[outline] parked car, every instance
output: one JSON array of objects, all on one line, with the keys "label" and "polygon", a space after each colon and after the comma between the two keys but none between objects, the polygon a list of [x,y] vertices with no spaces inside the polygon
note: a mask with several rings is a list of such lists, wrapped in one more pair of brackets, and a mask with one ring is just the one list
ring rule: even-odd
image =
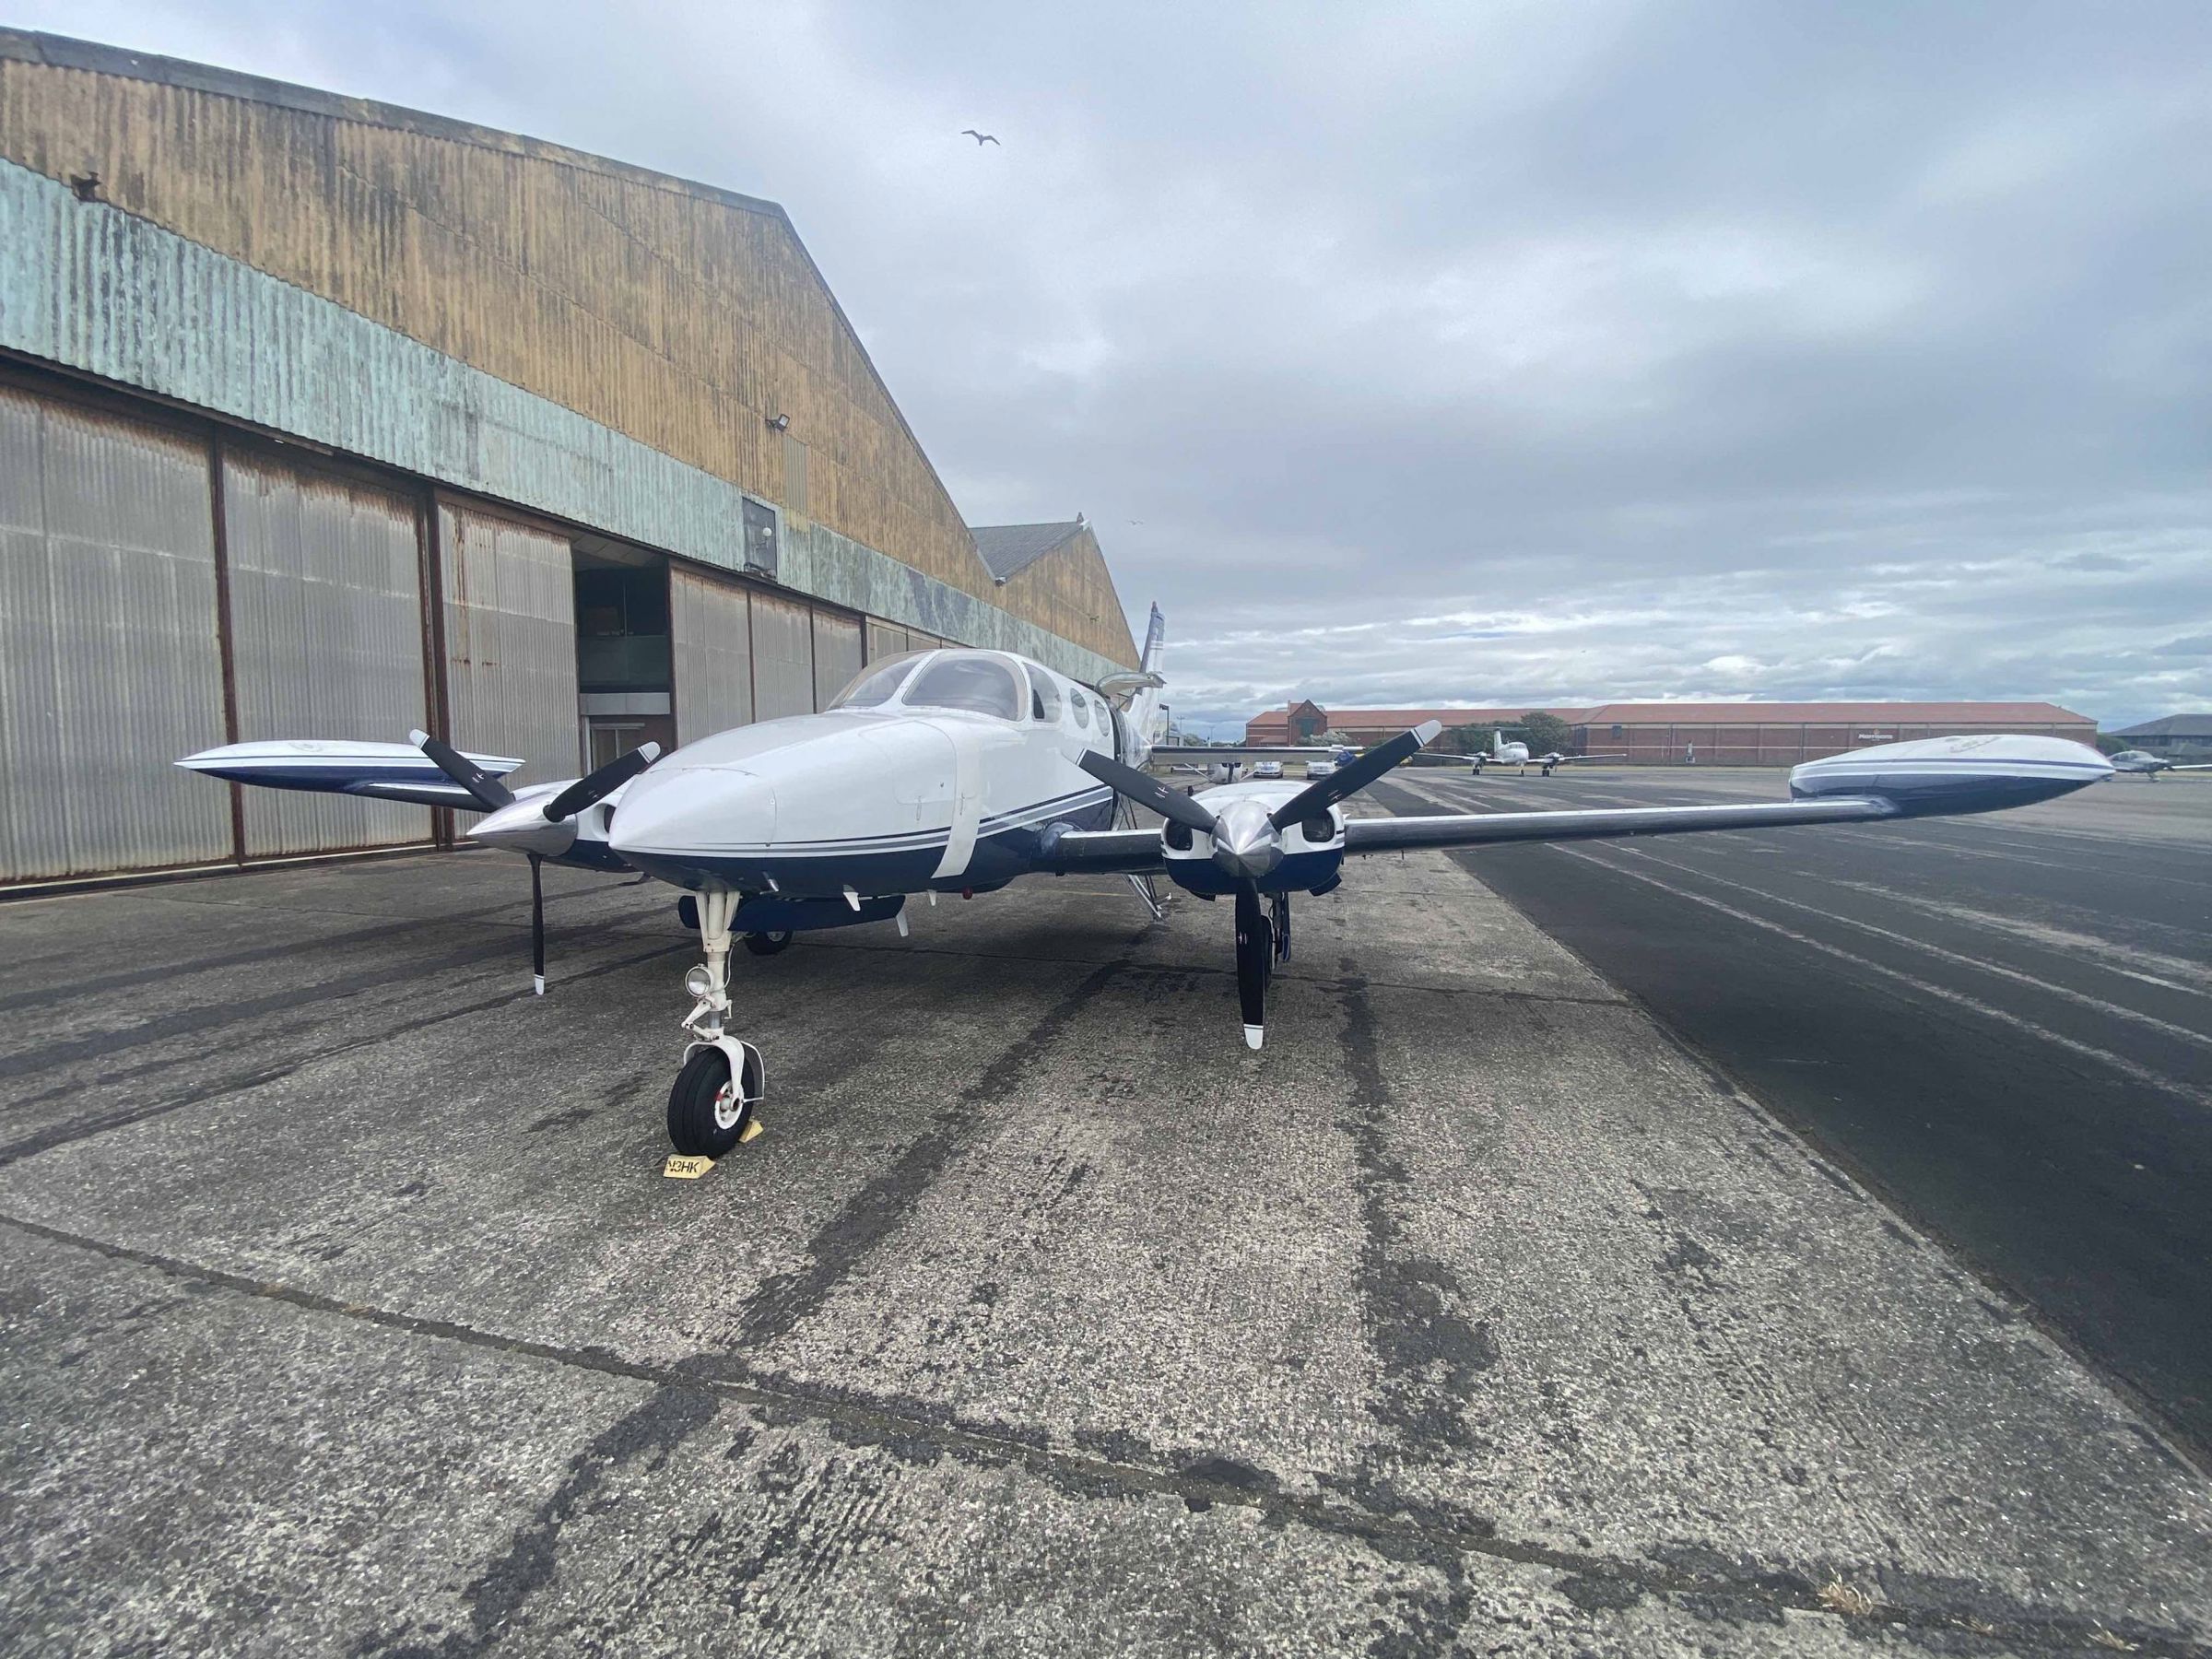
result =
[{"label": "parked car", "polygon": [[1283,764],[1278,760],[1262,760],[1255,763],[1253,770],[1253,775],[1255,780],[1280,779],[1284,776]]},{"label": "parked car", "polygon": [[1309,780],[1326,778],[1333,775],[1337,771],[1337,763],[1333,760],[1312,760],[1306,765],[1306,775]]}]

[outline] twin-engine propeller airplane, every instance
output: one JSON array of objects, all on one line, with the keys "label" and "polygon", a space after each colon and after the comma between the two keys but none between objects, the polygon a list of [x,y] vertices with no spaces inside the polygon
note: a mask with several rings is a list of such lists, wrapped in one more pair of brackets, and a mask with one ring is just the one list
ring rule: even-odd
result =
[{"label": "twin-engine propeller airplane", "polygon": [[1486,765],[1517,766],[1524,776],[1530,765],[1539,766],[1543,777],[1549,778],[1560,764],[1587,762],[1593,760],[1627,759],[1624,753],[1566,754],[1555,750],[1540,755],[1533,755],[1525,742],[1506,740],[1500,731],[1494,731],[1492,747],[1488,752],[1477,751],[1466,757],[1477,775],[1480,776]]},{"label": "twin-engine propeller airplane", "polygon": [[[768,955],[804,931],[903,917],[907,895],[990,891],[1029,875],[1125,874],[1159,914],[1149,878],[1163,875],[1188,893],[1233,901],[1237,983],[1246,1044],[1261,1047],[1270,974],[1290,953],[1290,897],[1332,891],[1350,857],[1410,849],[1860,822],[1991,810],[2052,798],[2111,775],[2112,765],[2088,747],[2047,736],[1983,736],[1900,743],[1797,766],[1787,802],[1715,806],[1351,818],[1342,804],[1440,735],[1433,721],[1371,748],[1318,781],[1240,782],[1184,794],[1145,772],[1159,709],[1161,620],[1155,606],[1140,669],[1090,687],[1014,653],[956,647],[917,652],[872,664],[822,712],[734,728],[660,755],[649,745],[581,779],[509,788],[515,759],[467,754],[418,732],[413,744],[258,741],[194,754],[178,764],[235,782],[415,802],[483,813],[471,838],[527,855],[533,869],[535,974],[544,989],[540,862],[643,874],[686,890],[678,907],[700,934],[704,959],[687,973],[688,1045],[670,1096],[666,1124],[678,1152],[719,1157],[741,1138],[764,1087],[759,1050],[731,1034],[730,953],[735,941]],[[1125,803],[1149,806],[1164,822],[1139,826]]]}]

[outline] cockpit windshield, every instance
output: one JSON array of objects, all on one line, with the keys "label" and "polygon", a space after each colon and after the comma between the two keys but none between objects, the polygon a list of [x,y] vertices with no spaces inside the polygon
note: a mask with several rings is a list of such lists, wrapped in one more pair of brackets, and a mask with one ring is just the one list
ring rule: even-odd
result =
[{"label": "cockpit windshield", "polygon": [[980,653],[952,653],[938,655],[917,677],[902,698],[906,706],[970,711],[1016,722],[1021,715],[1025,697],[1009,665],[995,657]]},{"label": "cockpit windshield", "polygon": [[831,709],[878,707],[894,695],[923,657],[930,654],[926,650],[902,653],[871,664],[845,686],[828,706]]}]

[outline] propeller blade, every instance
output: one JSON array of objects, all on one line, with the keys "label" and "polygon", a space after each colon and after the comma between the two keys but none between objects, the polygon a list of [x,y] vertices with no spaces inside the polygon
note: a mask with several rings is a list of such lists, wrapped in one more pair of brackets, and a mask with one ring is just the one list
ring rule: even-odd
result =
[{"label": "propeller blade", "polygon": [[542,858],[535,853],[530,856],[532,896],[532,920],[534,982],[534,994],[541,996],[545,994],[546,979],[546,965],[542,877]]},{"label": "propeller blade", "polygon": [[448,744],[419,730],[410,731],[409,739],[451,780],[470,794],[488,812],[512,805],[515,797],[500,780],[485,771]]},{"label": "propeller blade", "polygon": [[1244,1037],[1247,1047],[1256,1050],[1263,1046],[1266,984],[1272,963],[1273,948],[1272,927],[1263,910],[1256,888],[1246,883],[1236,893],[1236,953],[1238,986]]},{"label": "propeller blade", "polygon": [[1441,723],[1431,720],[1381,745],[1346,764],[1332,775],[1317,781],[1270,814],[1271,822],[1279,830],[1321,814],[1338,802],[1361,790],[1441,735]]},{"label": "propeller blade", "polygon": [[1217,822],[1215,815],[1194,800],[1138,770],[1088,749],[1078,759],[1080,768],[1125,796],[1154,810],[1164,818],[1199,832],[1212,834]]},{"label": "propeller blade", "polygon": [[609,762],[559,793],[543,806],[543,816],[549,824],[574,817],[647,769],[662,754],[658,744],[648,742]]}]

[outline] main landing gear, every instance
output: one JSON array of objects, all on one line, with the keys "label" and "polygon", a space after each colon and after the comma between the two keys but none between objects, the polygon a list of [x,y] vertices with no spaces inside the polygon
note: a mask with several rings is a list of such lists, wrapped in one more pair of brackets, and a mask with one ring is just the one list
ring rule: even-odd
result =
[{"label": "main landing gear", "polygon": [[[764,1066],[754,1046],[727,1035],[729,956],[732,944],[731,922],[741,896],[734,891],[700,892],[696,905],[705,960],[687,973],[686,988],[697,1000],[682,1025],[692,1036],[668,1100],[667,1128],[676,1150],[682,1155],[720,1158],[749,1135],[764,1088]],[[747,947],[759,954],[771,954],[790,944],[787,934],[747,936]],[[781,940],[760,949],[755,940]]]}]

